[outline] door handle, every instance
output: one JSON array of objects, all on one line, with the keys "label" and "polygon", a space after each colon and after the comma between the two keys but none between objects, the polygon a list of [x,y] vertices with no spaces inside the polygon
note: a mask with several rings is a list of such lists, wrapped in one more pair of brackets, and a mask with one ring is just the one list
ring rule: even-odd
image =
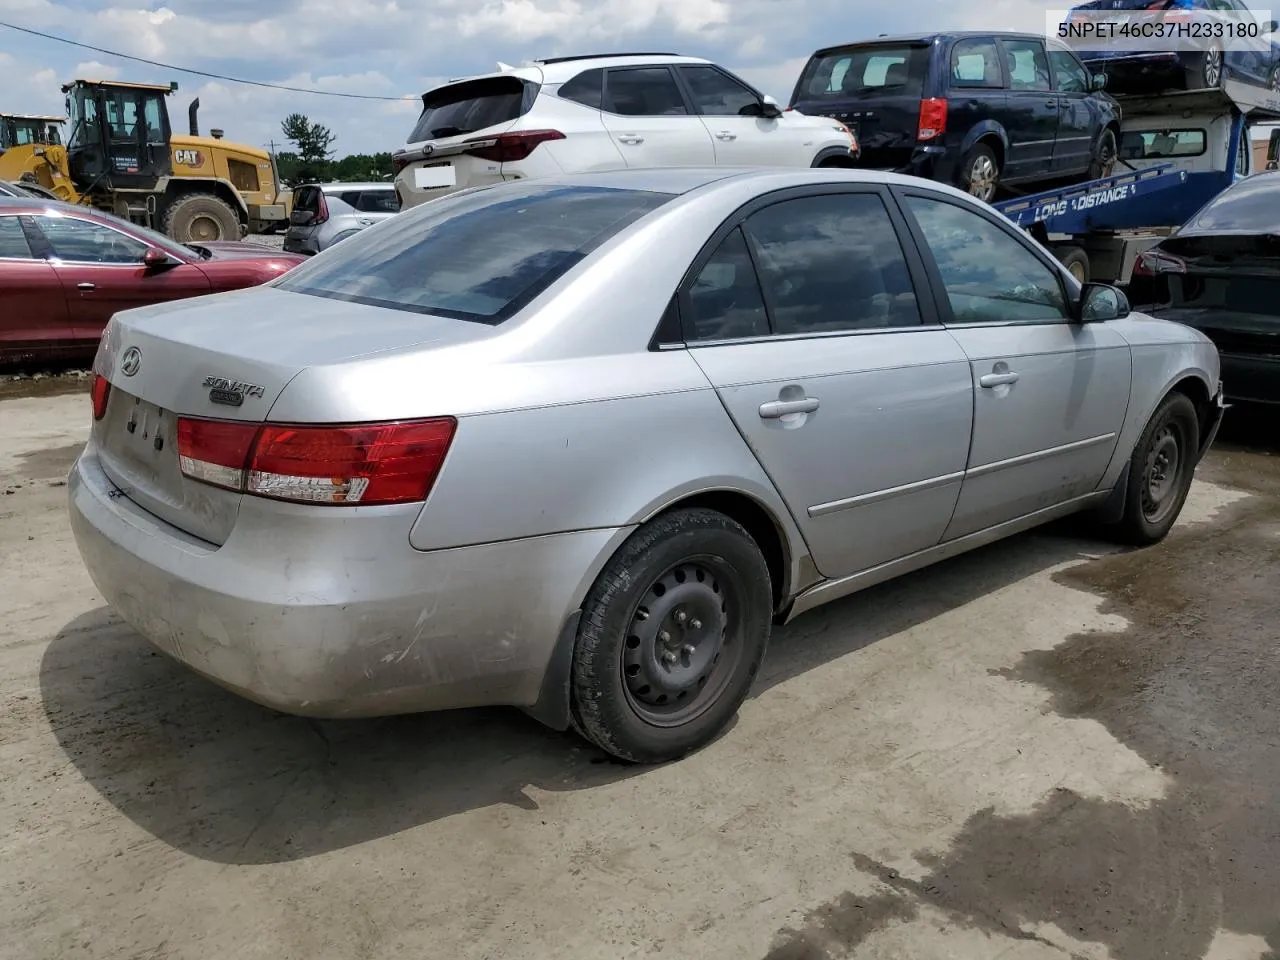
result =
[{"label": "door handle", "polygon": [[815,412],[819,407],[819,399],[810,397],[805,397],[800,399],[787,401],[780,400],[763,403],[759,408],[759,416],[764,419],[777,419],[791,414]]},{"label": "door handle", "polygon": [[1019,374],[1015,372],[991,373],[980,377],[979,382],[982,388],[992,388],[1001,385],[1016,383],[1019,379]]},{"label": "door handle", "polygon": [[729,131],[718,131],[715,136],[720,140],[729,141],[736,139],[736,134]]},{"label": "door handle", "polygon": [[632,134],[621,134],[616,137],[620,142],[628,144],[640,144],[644,142],[644,138],[640,136]]},{"label": "door handle", "polygon": [[1059,105],[1059,101],[1056,99],[1050,99],[1045,101],[1046,105],[1052,107],[1056,107]]},{"label": "door handle", "polygon": [[97,288],[93,282],[81,282],[77,284],[77,289],[84,291],[91,291]]}]

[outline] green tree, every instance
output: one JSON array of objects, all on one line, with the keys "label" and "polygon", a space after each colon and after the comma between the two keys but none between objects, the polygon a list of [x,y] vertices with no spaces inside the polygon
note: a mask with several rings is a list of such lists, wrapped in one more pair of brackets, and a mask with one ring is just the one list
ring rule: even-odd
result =
[{"label": "green tree", "polygon": [[319,179],[326,175],[333,152],[332,147],[336,137],[328,128],[299,113],[291,113],[282,122],[282,131],[285,137],[296,146],[299,158],[299,176],[306,179]]}]

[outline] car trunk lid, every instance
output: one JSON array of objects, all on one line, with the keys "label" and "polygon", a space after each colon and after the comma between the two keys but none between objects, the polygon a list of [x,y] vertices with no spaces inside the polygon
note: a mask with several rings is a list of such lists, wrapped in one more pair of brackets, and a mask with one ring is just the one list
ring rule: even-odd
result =
[{"label": "car trunk lid", "polygon": [[[93,435],[104,471],[122,494],[147,511],[191,535],[215,544],[223,543],[235,524],[242,494],[200,483],[181,474],[176,423],[179,417],[262,423],[287,384],[304,369],[428,344],[446,345],[492,335],[492,327],[259,287],[259,288],[117,313],[105,332],[94,369],[111,383],[104,416],[93,424]],[[299,310],[306,310],[305,333],[299,333]]]},{"label": "car trunk lid", "polygon": [[857,44],[818,52],[811,57],[798,80],[791,106],[807,115],[832,117],[849,126],[861,148],[860,165],[876,168],[901,168],[908,164],[916,144],[922,100],[925,96],[931,44],[927,41]]}]

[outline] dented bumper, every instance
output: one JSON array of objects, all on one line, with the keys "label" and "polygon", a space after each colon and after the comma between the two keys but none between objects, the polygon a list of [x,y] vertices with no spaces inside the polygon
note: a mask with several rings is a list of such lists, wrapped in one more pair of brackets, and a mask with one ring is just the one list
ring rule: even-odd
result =
[{"label": "dented bumper", "polygon": [[318,717],[354,717],[495,704],[531,706],[536,700],[559,634],[621,531],[596,530],[429,552],[413,550],[407,536],[419,507],[329,508],[245,499],[231,537],[220,547],[188,535],[137,506],[109,481],[91,442],[69,477],[70,518],[75,539],[92,579],[113,610],[155,646],[213,681],[250,699],[285,712]]}]

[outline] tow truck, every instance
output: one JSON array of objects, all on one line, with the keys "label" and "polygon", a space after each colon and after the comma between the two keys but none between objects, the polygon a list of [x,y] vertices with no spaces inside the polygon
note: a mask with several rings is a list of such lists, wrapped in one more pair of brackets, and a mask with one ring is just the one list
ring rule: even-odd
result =
[{"label": "tow truck", "polygon": [[1114,95],[1122,110],[1121,143],[1112,176],[997,202],[992,206],[1051,250],[1078,280],[1128,284],[1136,257],[1186,222],[1202,206],[1236,180],[1254,173],[1250,131],[1256,125],[1280,122],[1280,92],[1227,79],[1219,88],[1136,96]]}]

